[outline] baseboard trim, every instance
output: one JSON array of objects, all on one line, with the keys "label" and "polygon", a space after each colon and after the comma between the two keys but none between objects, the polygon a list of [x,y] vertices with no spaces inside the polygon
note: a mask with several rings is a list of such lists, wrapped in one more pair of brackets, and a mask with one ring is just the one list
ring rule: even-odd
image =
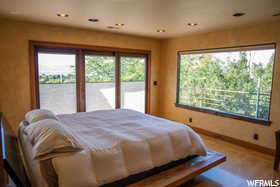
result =
[{"label": "baseboard trim", "polygon": [[268,148],[255,144],[245,141],[234,138],[227,136],[223,135],[213,132],[203,129],[196,127],[190,126],[193,130],[199,133],[212,137],[220,139],[237,145],[263,153],[269,154],[270,155],[274,155],[276,150]]}]

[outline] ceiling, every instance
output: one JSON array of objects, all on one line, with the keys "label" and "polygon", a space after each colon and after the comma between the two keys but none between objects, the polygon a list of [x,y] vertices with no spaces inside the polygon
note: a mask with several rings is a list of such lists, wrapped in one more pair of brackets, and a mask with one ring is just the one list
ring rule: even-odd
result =
[{"label": "ceiling", "polygon": [[[0,0],[0,16],[10,18],[35,22],[42,23],[72,26],[82,28],[87,28],[97,30],[152,37],[161,38],[174,37],[188,34],[196,32],[207,32],[213,30],[230,28],[242,25],[258,23],[268,21],[279,20],[280,16],[271,16],[280,12],[280,0]],[[126,24],[118,29],[108,29],[107,26],[115,26],[116,22]],[[233,17],[232,14],[243,11],[246,15],[239,17]],[[56,13],[65,13],[70,16],[66,18],[57,16]],[[87,20],[90,18],[96,18],[100,21],[94,23]],[[167,32],[158,33],[156,29],[165,29]],[[197,26],[188,26],[188,23],[197,23]]]}]

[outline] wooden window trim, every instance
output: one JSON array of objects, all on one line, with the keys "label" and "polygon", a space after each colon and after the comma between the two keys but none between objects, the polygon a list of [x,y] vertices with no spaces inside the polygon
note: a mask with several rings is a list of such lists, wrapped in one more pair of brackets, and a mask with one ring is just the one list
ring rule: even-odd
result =
[{"label": "wooden window trim", "polygon": [[[249,45],[241,46],[237,46],[218,48],[201,49],[193,50],[189,50],[177,51],[177,74],[176,95],[176,99],[175,106],[178,107],[195,111],[211,114],[224,117],[240,120],[249,122],[257,124],[269,126],[272,122],[270,119],[271,109],[272,97],[273,83],[275,72],[275,67],[277,56],[277,47],[276,43],[265,43],[263,44]],[[226,52],[242,50],[242,49],[249,50],[267,49],[273,47],[275,50],[275,56],[273,66],[272,76],[271,95],[269,109],[268,120],[251,117],[239,114],[225,112],[209,109],[193,106],[191,106],[179,103],[179,99],[180,79],[180,66],[181,62],[180,59],[180,55],[193,54],[198,54],[218,52]]]},{"label": "wooden window trim", "polygon": [[39,41],[35,41],[31,40],[30,42],[29,40],[30,45],[44,48],[51,49],[82,49],[86,51],[89,50],[87,51],[106,52],[114,52],[114,51],[127,53],[144,54],[144,55],[151,54],[151,51],[149,50],[134,49],[126,48],[108,47],[101,46],[87,45],[78,44],[66,43],[48,42]]},{"label": "wooden window trim", "polygon": [[114,57],[115,56],[115,52],[104,51],[104,52],[97,51],[83,50],[83,54],[85,55],[89,55],[90,57],[90,55],[95,56],[103,56]]},{"label": "wooden window trim", "polygon": [[120,102],[121,94],[121,82],[120,77],[121,77],[120,73],[121,69],[120,66],[121,62],[120,60],[120,56],[119,52],[116,52],[115,55],[116,64],[115,69],[115,76],[116,86],[115,95],[116,93],[115,98],[115,103],[116,101],[115,105],[117,109],[120,108],[121,108],[121,100]]},{"label": "wooden window trim", "polygon": [[267,43],[265,44],[250,45],[242,46],[234,46],[230,47],[216,48],[202,49],[194,50],[190,50],[178,51],[181,55],[194,54],[216,53],[219,52],[231,52],[242,51],[257,50],[261,50],[270,49],[274,47],[275,49],[276,45],[275,43]]},{"label": "wooden window trim", "polygon": [[33,41],[29,41],[30,80],[31,100],[31,109],[36,109],[40,108],[39,93],[38,67],[38,55],[37,57],[38,52],[58,53],[65,53],[76,54],[77,82],[76,80],[77,88],[77,112],[82,112],[86,111],[85,90],[85,62],[84,55],[95,55],[116,56],[116,108],[120,108],[120,82],[118,72],[119,72],[120,64],[119,60],[121,56],[142,57],[146,57],[146,77],[145,86],[146,90],[145,95],[145,113],[150,113],[150,87],[151,81],[150,76],[151,70],[151,51],[149,50],[134,49],[124,48],[119,48],[87,45],[73,44],[51,42]]},{"label": "wooden window trim", "polygon": [[77,96],[77,112],[81,112],[86,111],[86,106],[85,89],[85,63],[84,54],[82,50],[79,50],[79,55],[76,56],[77,60],[76,61],[76,68],[78,68],[76,72],[77,78],[78,81],[76,81],[77,87],[77,92],[76,90]]}]

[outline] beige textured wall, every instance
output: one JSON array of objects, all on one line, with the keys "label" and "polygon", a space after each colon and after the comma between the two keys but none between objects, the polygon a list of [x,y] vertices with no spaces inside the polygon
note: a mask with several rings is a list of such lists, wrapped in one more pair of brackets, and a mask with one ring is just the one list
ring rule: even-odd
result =
[{"label": "beige textured wall", "polygon": [[[280,128],[280,56],[280,21],[261,25],[251,26],[202,34],[164,40],[162,43],[161,56],[160,103],[160,115],[166,118],[186,123],[189,116],[193,118],[193,123],[190,125],[221,134],[239,139],[253,143],[270,148],[274,148],[275,144],[274,135],[274,131]],[[176,51],[181,50],[202,49],[256,44],[269,43],[272,42],[277,42],[277,54],[274,75],[271,114],[272,126],[265,126],[228,118],[213,115],[194,111],[175,107],[174,104],[176,100],[176,74],[177,60]],[[253,133],[259,133],[259,141],[252,140]]]},{"label": "beige textured wall", "polygon": [[[68,43],[114,47],[152,50],[152,55],[151,80],[159,80],[160,84],[156,87],[151,85],[151,110],[152,114],[161,116],[176,121],[185,122],[189,116],[193,117],[193,122],[191,125],[211,131],[261,145],[269,148],[273,148],[275,144],[274,139],[274,130],[280,128],[280,57],[280,47],[277,46],[277,52],[274,76],[271,115],[272,125],[268,127],[246,122],[193,111],[175,107],[174,105],[176,98],[176,52],[180,50],[201,49],[265,43],[271,42],[275,42],[280,46],[280,22],[269,23],[260,25],[208,33],[163,40],[162,41],[148,38],[102,32],[65,27],[43,25],[31,23],[0,19],[0,88],[1,92],[0,97],[0,111],[3,111],[6,118],[11,125],[15,128],[26,112],[30,110],[30,97],[28,40],[46,41]],[[252,139],[253,133],[258,133],[261,138],[257,141]]]},{"label": "beige textured wall", "polygon": [[[31,23],[0,19],[0,88],[1,92],[0,97],[0,111],[4,112],[4,115],[8,122],[15,128],[22,119],[25,113],[30,110],[31,104],[30,98],[29,65],[29,56],[28,41],[31,40],[56,42],[80,44],[102,46],[137,49],[150,50],[152,51],[151,62],[152,60],[151,71],[151,80],[158,80],[159,71],[160,49],[160,41],[155,39],[154,39],[102,32],[65,27],[43,25]],[[151,85],[151,114],[158,115],[158,87],[153,86]]]}]

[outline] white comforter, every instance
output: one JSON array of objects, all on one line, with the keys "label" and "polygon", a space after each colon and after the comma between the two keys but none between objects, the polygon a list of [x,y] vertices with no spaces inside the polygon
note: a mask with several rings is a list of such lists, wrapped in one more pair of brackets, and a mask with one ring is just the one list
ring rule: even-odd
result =
[{"label": "white comforter", "polygon": [[70,128],[85,150],[71,155],[59,157],[52,159],[52,163],[58,176],[59,186],[63,187],[90,186],[97,186],[115,181],[140,172],[183,158],[190,155],[206,155],[206,148],[200,137],[191,129],[186,125],[140,113],[132,110],[119,109],[117,110],[107,110],[66,115],[58,115],[59,119],[65,125]]}]

